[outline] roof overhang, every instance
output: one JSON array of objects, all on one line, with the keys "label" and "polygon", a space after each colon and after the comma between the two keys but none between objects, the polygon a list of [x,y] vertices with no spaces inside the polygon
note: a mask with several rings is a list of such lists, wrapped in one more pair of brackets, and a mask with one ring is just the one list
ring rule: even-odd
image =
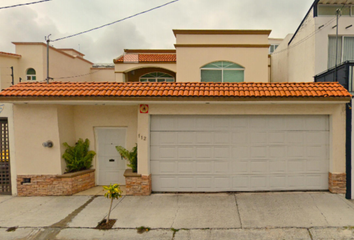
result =
[{"label": "roof overhang", "polygon": [[319,4],[347,4],[345,5],[351,4],[349,5],[354,4],[354,0],[319,0],[318,3]]},{"label": "roof overhang", "polygon": [[209,29],[173,29],[173,32],[175,36],[178,34],[191,34],[196,35],[194,34],[209,35],[270,35],[270,34],[272,30],[244,30],[236,29],[238,30],[230,29],[219,30]]}]

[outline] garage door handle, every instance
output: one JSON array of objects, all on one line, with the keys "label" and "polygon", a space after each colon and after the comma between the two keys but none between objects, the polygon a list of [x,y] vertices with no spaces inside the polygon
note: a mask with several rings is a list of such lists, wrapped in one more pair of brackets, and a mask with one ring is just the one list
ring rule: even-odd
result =
[{"label": "garage door handle", "polygon": [[115,162],[115,159],[109,159],[109,162]]}]

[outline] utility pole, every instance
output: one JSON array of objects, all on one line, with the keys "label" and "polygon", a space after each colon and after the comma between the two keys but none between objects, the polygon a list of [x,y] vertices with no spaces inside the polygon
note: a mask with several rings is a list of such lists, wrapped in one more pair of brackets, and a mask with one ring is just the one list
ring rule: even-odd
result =
[{"label": "utility pole", "polygon": [[339,16],[341,12],[340,8],[336,9],[336,50],[335,67],[335,82],[338,82],[338,74],[337,70],[338,60],[338,31],[339,25],[338,27],[339,21]]},{"label": "utility pole", "polygon": [[14,69],[12,65],[11,67],[11,73],[12,81],[11,82],[13,86],[14,84]]},{"label": "utility pole", "polygon": [[47,77],[46,79],[48,85],[49,83],[50,78],[49,75],[49,45],[50,41],[49,37],[52,35],[50,33],[46,38],[45,36],[46,43],[47,41]]}]

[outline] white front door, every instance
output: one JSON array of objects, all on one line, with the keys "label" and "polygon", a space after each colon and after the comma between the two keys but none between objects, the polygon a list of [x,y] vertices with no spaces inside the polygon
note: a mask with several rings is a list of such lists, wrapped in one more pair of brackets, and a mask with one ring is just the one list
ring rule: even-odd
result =
[{"label": "white front door", "polygon": [[126,147],[126,128],[96,128],[97,149],[98,169],[98,185],[120,184],[125,185],[125,179],[123,175],[126,168],[126,161],[121,159],[120,155],[116,149],[116,146],[121,146]]}]

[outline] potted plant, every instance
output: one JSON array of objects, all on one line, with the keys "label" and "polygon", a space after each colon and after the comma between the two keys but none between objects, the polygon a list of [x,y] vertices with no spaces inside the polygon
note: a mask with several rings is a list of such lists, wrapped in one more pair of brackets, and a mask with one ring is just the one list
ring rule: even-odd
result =
[{"label": "potted plant", "polygon": [[117,151],[118,151],[121,156],[121,157],[129,162],[127,165],[127,166],[131,168],[134,173],[138,172],[137,171],[137,145],[134,147],[133,147],[131,151],[128,150],[121,146],[116,146]]},{"label": "potted plant", "polygon": [[75,172],[83,170],[87,170],[91,168],[92,167],[92,163],[93,157],[97,154],[93,151],[89,151],[89,147],[90,143],[88,139],[84,140],[80,138],[77,143],[73,146],[70,146],[68,143],[64,142],[63,144],[66,148],[65,152],[62,157],[63,157],[66,163],[66,172],[68,173]]}]

